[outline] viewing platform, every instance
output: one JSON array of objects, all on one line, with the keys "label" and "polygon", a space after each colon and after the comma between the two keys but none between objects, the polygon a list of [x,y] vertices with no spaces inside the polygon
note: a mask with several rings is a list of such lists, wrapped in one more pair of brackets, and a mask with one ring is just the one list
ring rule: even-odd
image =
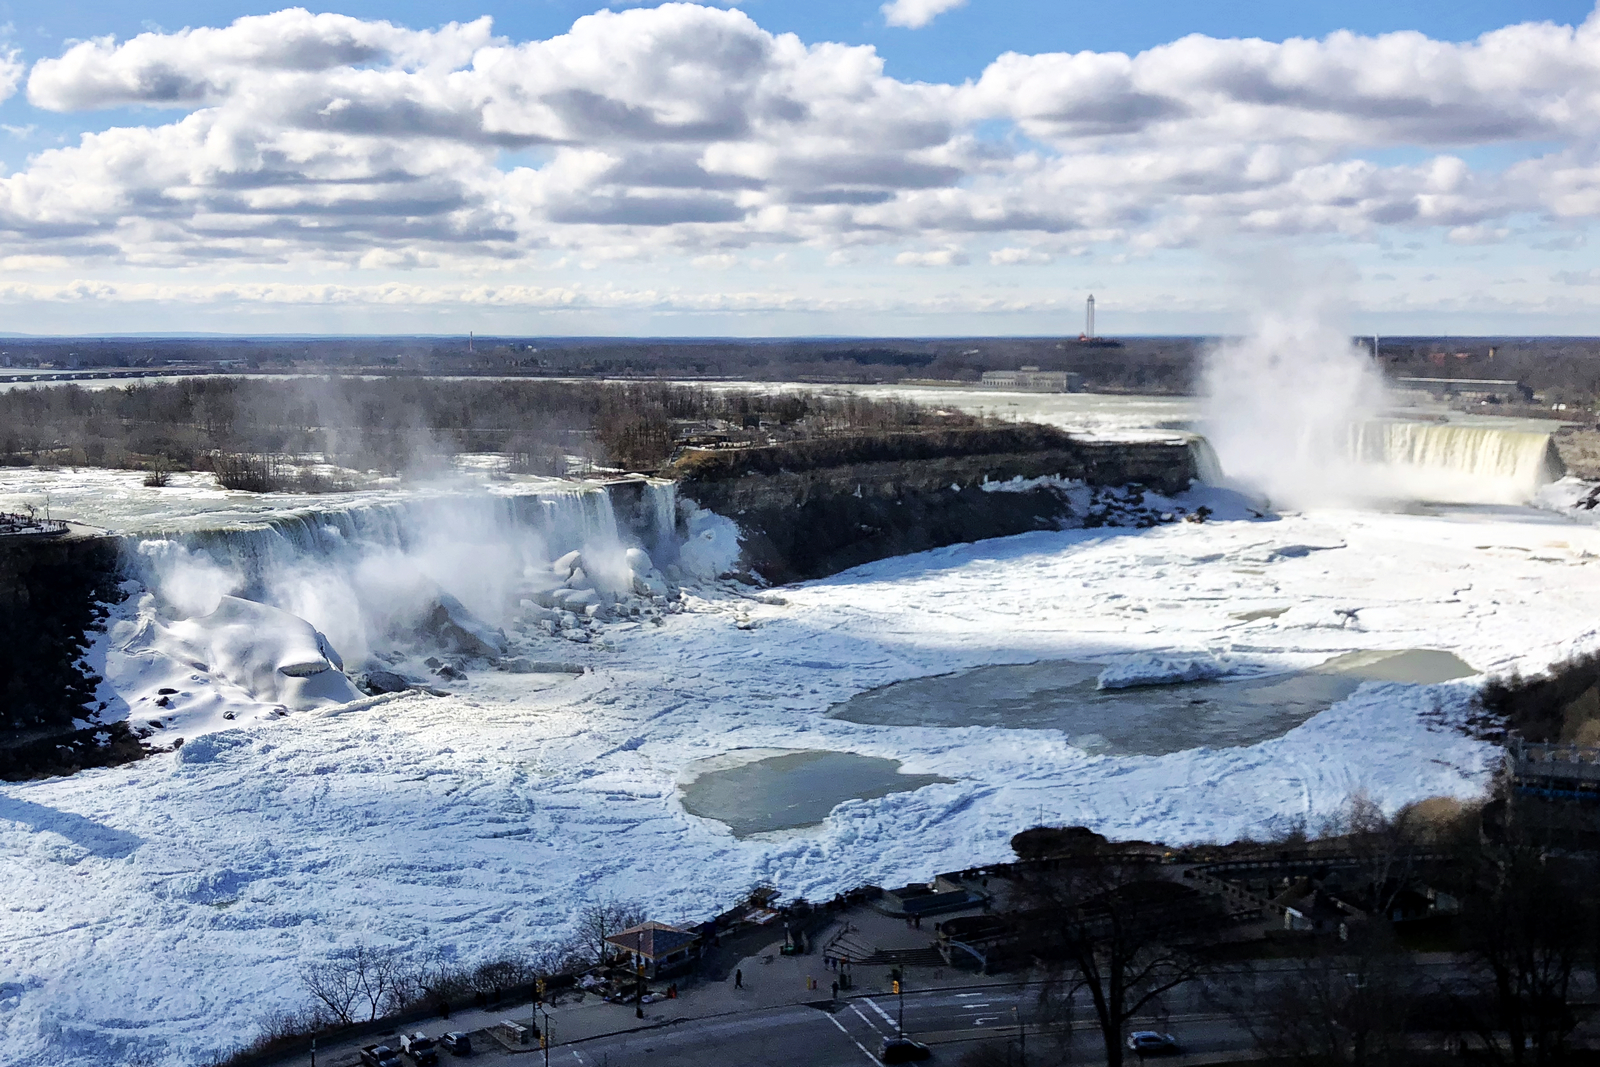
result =
[{"label": "viewing platform", "polygon": [[1529,795],[1590,800],[1600,800],[1600,747],[1584,746],[1567,743],[1533,743],[1518,739],[1508,748],[1507,759],[1517,791]]}]

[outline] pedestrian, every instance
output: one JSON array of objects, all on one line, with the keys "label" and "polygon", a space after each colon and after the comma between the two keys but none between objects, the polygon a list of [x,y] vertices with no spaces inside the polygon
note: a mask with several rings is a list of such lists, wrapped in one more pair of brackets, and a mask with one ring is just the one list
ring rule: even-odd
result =
[{"label": "pedestrian", "polygon": [[742,969],[736,969],[735,978],[735,986],[738,990],[743,988],[742,981]]},{"label": "pedestrian", "polygon": [[920,915],[917,915],[914,920],[915,928],[920,931],[921,928],[921,919]]},{"label": "pedestrian", "polygon": [[832,994],[832,998],[836,1000],[838,998],[839,988],[839,984],[837,980],[834,980],[831,985]]}]

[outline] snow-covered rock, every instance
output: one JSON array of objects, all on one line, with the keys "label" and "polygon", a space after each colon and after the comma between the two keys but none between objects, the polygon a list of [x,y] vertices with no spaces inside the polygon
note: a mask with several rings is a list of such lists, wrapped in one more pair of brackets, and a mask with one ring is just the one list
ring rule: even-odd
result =
[{"label": "snow-covered rock", "polygon": [[361,694],[342,672],[342,665],[326,639],[307,621],[278,608],[232,596],[223,596],[216,610],[208,615],[172,624],[167,631],[175,642],[164,647],[160,637],[154,637],[155,648],[206,664],[210,674],[239,687],[259,701],[281,704],[296,710],[357,699]]},{"label": "snow-covered rock", "polygon": [[474,615],[454,597],[446,593],[441,593],[437,603],[424,624],[425,630],[454,651],[463,655],[479,657],[497,656],[505,650],[505,636]]}]

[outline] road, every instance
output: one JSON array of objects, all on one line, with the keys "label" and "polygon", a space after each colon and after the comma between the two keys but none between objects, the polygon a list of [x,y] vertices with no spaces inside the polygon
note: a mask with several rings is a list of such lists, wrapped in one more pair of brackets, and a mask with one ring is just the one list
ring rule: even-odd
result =
[{"label": "road", "polygon": [[[872,995],[687,1020],[647,1030],[600,1037],[549,1049],[549,1062],[564,1067],[623,1067],[648,1064],[652,1067],[715,1067],[758,1064],[780,1064],[798,1067],[858,1067],[879,1063],[875,1054],[883,1038],[897,1032],[902,1000],[892,995]],[[935,1048],[934,1062],[954,1063],[970,1049],[985,1042],[1025,1041],[1031,1063],[1092,1062],[1100,1058],[1100,1035],[1088,1010],[1075,1010],[1065,1049],[1059,1032],[1046,1032],[1036,1006],[1036,986],[1013,986],[916,992],[903,997],[905,1033]],[[1192,1055],[1172,1061],[1177,1064],[1211,1058],[1205,1054],[1249,1049],[1249,1036],[1225,1018],[1200,1011],[1148,1020],[1149,1027],[1174,1031]],[[482,1041],[484,1063],[544,1063],[543,1051],[507,1053],[492,1042]]]}]

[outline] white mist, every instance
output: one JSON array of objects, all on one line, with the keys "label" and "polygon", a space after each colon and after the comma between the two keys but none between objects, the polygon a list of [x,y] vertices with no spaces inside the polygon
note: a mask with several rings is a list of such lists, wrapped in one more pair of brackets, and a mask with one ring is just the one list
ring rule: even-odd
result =
[{"label": "white mist", "polygon": [[1370,488],[1351,454],[1350,440],[1353,429],[1377,417],[1387,401],[1384,381],[1366,349],[1353,343],[1333,300],[1316,291],[1274,296],[1277,305],[1259,311],[1249,335],[1220,343],[1208,353],[1201,380],[1203,429],[1230,484],[1265,496],[1275,506],[1302,507],[1321,504],[1351,504],[1370,499]]}]

